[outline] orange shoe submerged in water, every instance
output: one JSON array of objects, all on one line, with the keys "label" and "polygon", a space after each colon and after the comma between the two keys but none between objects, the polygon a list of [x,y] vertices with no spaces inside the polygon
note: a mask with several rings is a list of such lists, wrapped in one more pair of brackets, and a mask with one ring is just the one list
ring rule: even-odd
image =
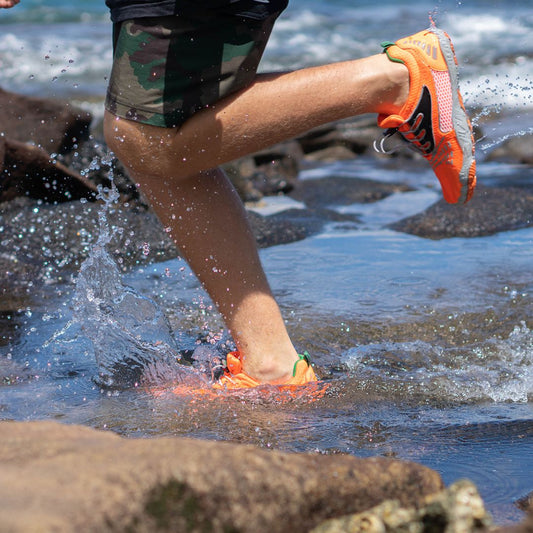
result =
[{"label": "orange shoe submerged in water", "polygon": [[226,367],[221,378],[215,383],[209,382],[205,379],[187,380],[169,387],[149,387],[150,393],[157,397],[163,397],[169,394],[180,397],[192,399],[193,401],[202,400],[212,401],[220,398],[226,392],[241,392],[257,388],[258,393],[272,400],[282,401],[297,399],[313,401],[323,397],[328,387],[324,382],[319,382],[311,366],[308,354],[299,355],[293,369],[293,376],[286,382],[279,384],[262,383],[243,372],[240,353],[236,351],[227,354],[226,361]]},{"label": "orange shoe submerged in water", "polygon": [[[223,375],[213,387],[217,389],[231,390],[240,389],[252,388],[267,384],[261,383],[247,374],[242,369],[242,360],[239,352],[235,351],[227,354],[226,368]],[[289,389],[312,383],[316,383],[318,380],[311,366],[308,354],[304,353],[304,355],[298,354],[299,359],[296,362],[293,369],[293,376],[287,381],[281,384],[269,385],[281,389]]]},{"label": "orange shoe submerged in water", "polygon": [[389,153],[384,144],[387,138],[397,133],[428,160],[440,182],[445,200],[449,203],[465,203],[471,198],[476,184],[476,168],[474,154],[474,142],[471,125],[464,107],[458,84],[457,62],[450,37],[443,31],[433,26],[428,29],[402,39],[394,43],[382,43],[385,52],[391,61],[403,63],[409,69],[410,87],[407,101],[397,115],[378,115],[378,126],[386,129],[385,136],[375,147],[378,152]]}]

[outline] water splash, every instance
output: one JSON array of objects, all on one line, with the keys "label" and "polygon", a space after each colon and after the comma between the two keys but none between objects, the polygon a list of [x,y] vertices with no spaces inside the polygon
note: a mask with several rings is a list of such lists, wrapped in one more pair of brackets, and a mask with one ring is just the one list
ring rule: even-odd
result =
[{"label": "water splash", "polygon": [[165,316],[154,301],[123,284],[121,274],[115,262],[108,252],[107,247],[117,230],[108,223],[108,212],[120,197],[113,181],[110,188],[99,188],[98,198],[104,202],[99,212],[99,235],[88,256],[81,266],[77,280],[73,302],[73,321],[79,325],[84,333],[92,342],[98,367],[98,383],[104,386],[115,388],[128,388],[145,382],[156,383],[181,380],[190,377],[191,372],[198,380],[203,378],[198,372],[178,364],[180,357],[170,326]]},{"label": "water splash", "polygon": [[481,150],[487,151],[513,138],[518,137],[525,137],[533,134],[533,127],[525,129],[512,133],[499,136],[497,139],[485,141],[482,139],[478,141],[478,145]]}]

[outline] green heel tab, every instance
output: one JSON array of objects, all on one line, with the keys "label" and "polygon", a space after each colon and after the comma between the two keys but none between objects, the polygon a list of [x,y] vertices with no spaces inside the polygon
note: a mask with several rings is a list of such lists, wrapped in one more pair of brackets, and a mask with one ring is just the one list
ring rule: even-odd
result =
[{"label": "green heel tab", "polygon": [[308,366],[312,366],[311,365],[310,357],[307,351],[306,351],[302,354],[296,354],[298,355],[298,359],[295,363],[293,369],[293,377],[297,376],[296,375],[296,371],[298,363],[302,360],[306,362]]},{"label": "green heel tab", "polygon": [[380,44],[383,48],[383,53],[386,53],[389,60],[393,62],[402,63],[400,64],[405,64],[403,60],[398,58],[392,57],[389,52],[389,48],[394,45],[395,45],[395,43],[390,41],[385,41]]}]

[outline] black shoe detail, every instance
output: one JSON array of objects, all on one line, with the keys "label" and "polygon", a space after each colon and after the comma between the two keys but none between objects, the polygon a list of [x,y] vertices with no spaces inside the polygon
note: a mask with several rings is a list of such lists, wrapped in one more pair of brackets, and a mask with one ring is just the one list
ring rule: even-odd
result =
[{"label": "black shoe detail", "polygon": [[[414,146],[426,156],[430,155],[435,150],[435,141],[433,133],[432,118],[432,105],[431,94],[427,86],[423,86],[419,102],[416,108],[410,118],[406,122],[409,126],[409,132],[401,131],[405,128],[398,129],[410,144],[416,141]],[[410,135],[406,138],[406,133],[414,135],[414,139]]]}]

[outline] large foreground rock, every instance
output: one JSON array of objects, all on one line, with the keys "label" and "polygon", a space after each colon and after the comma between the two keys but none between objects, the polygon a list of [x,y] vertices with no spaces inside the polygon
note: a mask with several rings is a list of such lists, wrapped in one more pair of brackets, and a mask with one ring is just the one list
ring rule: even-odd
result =
[{"label": "large foreground rock", "polygon": [[1,422],[0,427],[0,529],[4,532],[71,531],[204,531],[263,532],[308,531],[326,519],[366,510],[389,498],[396,499],[401,506],[416,507],[421,498],[442,489],[442,481],[437,473],[420,465],[384,458],[360,459],[345,455],[291,454],[262,450],[249,446],[179,438],[125,439],[114,434],[77,426],[67,426],[52,422]]}]

